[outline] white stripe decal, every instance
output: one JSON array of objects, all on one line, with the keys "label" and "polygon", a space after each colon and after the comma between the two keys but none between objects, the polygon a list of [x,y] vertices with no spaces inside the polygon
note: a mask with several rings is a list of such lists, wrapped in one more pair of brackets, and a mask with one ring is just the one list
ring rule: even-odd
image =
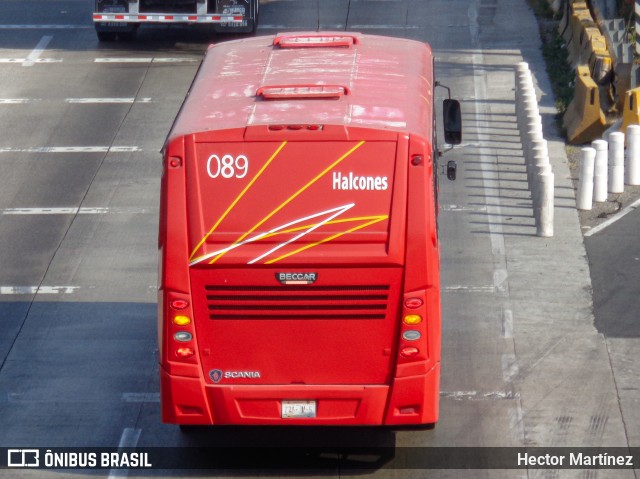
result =
[{"label": "white stripe decal", "polygon": [[269,231],[262,233],[238,243],[235,243],[225,248],[213,252],[197,258],[193,260],[188,264],[193,267],[194,265],[223,253],[225,253],[249,243],[257,241],[267,236],[288,228],[292,226],[309,220],[318,217],[332,213],[337,211],[341,213],[353,207],[355,204],[351,203],[343,206],[320,212],[301,218],[277,227]]},{"label": "white stripe decal", "polygon": [[324,225],[328,222],[341,215],[356,205],[352,203],[337,209],[335,213],[327,217],[312,227],[308,229],[303,231],[291,239],[276,246],[270,250],[254,259],[248,262],[248,264],[253,264],[262,259],[270,255],[276,251],[289,244],[290,244],[307,235]]},{"label": "white stripe decal", "polygon": [[34,101],[36,101],[35,100],[23,98],[6,98],[4,99],[0,99],[0,104],[21,104],[30,103]]}]

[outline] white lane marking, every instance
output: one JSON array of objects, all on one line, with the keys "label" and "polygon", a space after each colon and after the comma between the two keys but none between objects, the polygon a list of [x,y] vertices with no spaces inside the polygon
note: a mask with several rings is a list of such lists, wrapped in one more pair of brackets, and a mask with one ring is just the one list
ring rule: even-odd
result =
[{"label": "white lane marking", "polygon": [[187,62],[187,63],[200,61],[200,58],[186,57],[162,57],[158,58],[150,57],[104,57],[94,59],[94,63],[176,63]]},{"label": "white lane marking", "polygon": [[10,147],[0,148],[0,153],[12,153],[16,152],[21,153],[87,153],[138,152],[143,150],[137,146],[84,146],[80,147],[76,146],[66,146],[64,147],[45,147],[23,148],[16,148]]},{"label": "white lane marking", "polygon": [[634,202],[620,211],[620,212],[598,225],[585,232],[583,236],[587,237],[591,236],[599,232],[618,221],[628,214],[636,210],[640,205],[640,198]]},{"label": "white lane marking", "polygon": [[502,317],[502,337],[505,339],[513,339],[513,312],[509,309],[504,309]]},{"label": "white lane marking", "polygon": [[[63,101],[70,104],[121,104],[144,103],[152,103],[154,99],[147,97],[143,98],[67,98]],[[43,101],[42,99],[36,98],[0,98],[0,105],[10,105],[25,104]]]},{"label": "white lane marking", "polygon": [[160,403],[160,393],[129,393],[123,393],[121,399],[123,402],[132,403]]},{"label": "white lane marking", "polygon": [[0,286],[0,295],[22,295],[45,294],[72,294],[79,290],[80,286]]},{"label": "white lane marking", "polygon": [[517,399],[521,396],[518,392],[510,391],[494,391],[483,393],[476,391],[440,391],[440,398],[448,398],[456,400],[500,400]]},{"label": "white lane marking", "polygon": [[10,208],[0,209],[1,214],[6,215],[71,215],[82,214],[86,215],[117,214],[137,214],[156,213],[156,211],[149,208],[131,207],[45,207],[43,208]]},{"label": "white lane marking", "polygon": [[32,66],[37,62],[53,38],[52,36],[48,35],[42,37],[36,46],[31,52],[23,63],[22,65],[27,67]]},{"label": "white lane marking", "polygon": [[476,207],[468,206],[464,206],[453,204],[449,205],[441,205],[440,207],[441,211],[460,212],[486,212],[487,210],[486,206],[480,206]]},{"label": "white lane marking", "polygon": [[0,58],[0,63],[19,63],[23,64],[30,61],[34,63],[59,63],[63,61],[62,59],[46,58],[38,58],[34,60],[30,60],[29,58]]},{"label": "white lane marking", "polygon": [[71,104],[120,104],[143,103],[149,103],[153,102],[151,98],[138,98],[140,99],[132,98],[68,98],[64,101]]},{"label": "white lane marking", "polygon": [[[141,433],[141,429],[129,428],[125,428],[122,433],[118,447],[118,449],[132,448],[136,447],[140,437]],[[113,478],[128,477],[129,469],[110,469],[108,477],[109,479]]]},{"label": "white lane marking", "polygon": [[85,25],[59,24],[44,24],[40,25],[34,24],[25,24],[21,25],[15,24],[0,24],[0,30],[15,30],[34,29],[38,30],[55,29],[93,29],[93,27]]},{"label": "white lane marking", "polygon": [[469,292],[474,293],[494,293],[496,289],[495,286],[470,286],[456,285],[454,286],[446,286],[442,288],[442,293],[465,293]]},{"label": "white lane marking", "polygon": [[519,373],[519,366],[515,354],[503,354],[501,358],[503,379],[505,383],[510,383]]}]

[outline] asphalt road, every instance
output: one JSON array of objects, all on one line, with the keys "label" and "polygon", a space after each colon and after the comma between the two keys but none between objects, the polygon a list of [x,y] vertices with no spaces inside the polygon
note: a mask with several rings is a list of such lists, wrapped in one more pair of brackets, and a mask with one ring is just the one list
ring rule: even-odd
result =
[{"label": "asphalt road", "polygon": [[[92,3],[85,0],[44,1],[0,1],[0,429],[0,447],[235,446],[337,445],[386,447],[467,446],[640,446],[635,413],[639,393],[629,390],[621,401],[605,340],[593,326],[589,277],[576,217],[565,204],[567,236],[558,227],[558,241],[536,239],[514,116],[512,66],[524,56],[539,61],[535,21],[524,0],[388,0],[262,1],[258,35],[290,30],[351,30],[429,41],[435,50],[437,75],[463,101],[465,144],[446,155],[460,164],[459,178],[454,184],[441,177],[441,219],[444,317],[441,419],[435,430],[394,432],[386,429],[330,428],[313,429],[245,428],[203,429],[184,435],[176,426],[160,424],[156,321],[156,243],[161,156],[159,151],[209,43],[227,40],[201,29],[142,27],[135,43],[98,44],[91,22]],[[475,478],[554,477],[634,477],[633,471],[530,471],[477,470]],[[425,471],[382,468],[357,474],[385,477],[426,477]],[[56,471],[0,471],[0,477],[65,477]],[[428,477],[470,477],[466,471],[428,471]],[[75,471],[73,477],[108,477],[112,471]],[[144,476],[191,476],[189,471],[169,472],[145,471]],[[303,475],[340,476],[340,464],[334,470],[309,472]],[[198,477],[225,475],[220,470],[194,474]],[[280,469],[266,474],[276,477],[293,474]],[[629,353],[636,343],[623,342],[618,345]],[[631,244],[635,221],[624,234]],[[555,264],[555,275],[543,276]],[[227,475],[243,478],[242,470]],[[131,469],[119,474],[140,475]]]}]

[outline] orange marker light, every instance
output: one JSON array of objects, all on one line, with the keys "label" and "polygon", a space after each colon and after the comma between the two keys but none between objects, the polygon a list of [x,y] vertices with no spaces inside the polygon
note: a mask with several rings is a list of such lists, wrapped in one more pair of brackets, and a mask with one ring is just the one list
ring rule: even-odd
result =
[{"label": "orange marker light", "polygon": [[185,326],[190,324],[191,323],[191,319],[187,316],[182,315],[178,315],[173,318],[173,323],[176,325],[181,326]]},{"label": "orange marker light", "polygon": [[403,322],[406,324],[410,325],[414,325],[418,324],[422,322],[422,317],[419,315],[408,315],[404,317]]}]

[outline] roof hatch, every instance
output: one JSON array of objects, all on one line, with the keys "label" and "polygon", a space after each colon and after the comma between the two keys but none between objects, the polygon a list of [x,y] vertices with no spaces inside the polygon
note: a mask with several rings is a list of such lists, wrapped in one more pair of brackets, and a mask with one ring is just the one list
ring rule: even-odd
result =
[{"label": "roof hatch", "polygon": [[329,34],[325,33],[321,34],[309,34],[308,33],[298,35],[294,34],[280,35],[275,37],[273,41],[273,46],[278,46],[281,48],[302,48],[325,47],[350,47],[359,44],[358,35],[352,34]]},{"label": "roof hatch", "polygon": [[273,85],[260,87],[256,92],[256,96],[268,100],[295,99],[325,99],[338,98],[350,94],[349,88],[342,85],[331,85],[305,84],[303,85]]}]

